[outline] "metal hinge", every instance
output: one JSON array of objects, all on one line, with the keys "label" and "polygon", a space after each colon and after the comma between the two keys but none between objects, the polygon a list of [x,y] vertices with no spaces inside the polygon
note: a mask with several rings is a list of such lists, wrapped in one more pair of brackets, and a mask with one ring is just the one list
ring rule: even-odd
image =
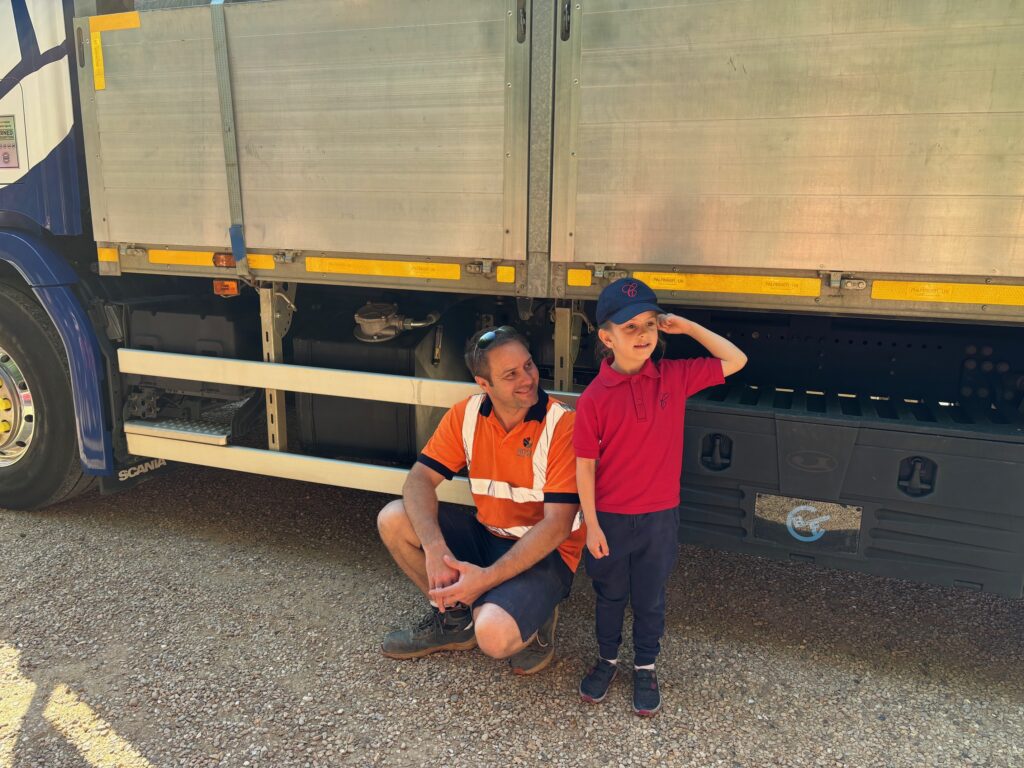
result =
[{"label": "metal hinge", "polygon": [[595,264],[593,267],[593,277],[597,279],[606,280],[611,282],[628,276],[628,271],[624,270],[616,269],[614,264],[608,265]]},{"label": "metal hinge", "polygon": [[285,265],[294,263],[297,259],[299,255],[299,251],[291,250],[284,250],[273,253],[273,259],[275,263]]},{"label": "metal hinge", "polygon": [[472,262],[465,265],[465,271],[469,274],[476,274],[488,277],[494,273],[494,260],[481,260],[483,261]]},{"label": "metal hinge", "polygon": [[844,290],[857,291],[866,289],[867,285],[867,280],[856,278],[850,275],[835,271],[820,272],[822,279],[826,282],[826,286],[833,290]]}]

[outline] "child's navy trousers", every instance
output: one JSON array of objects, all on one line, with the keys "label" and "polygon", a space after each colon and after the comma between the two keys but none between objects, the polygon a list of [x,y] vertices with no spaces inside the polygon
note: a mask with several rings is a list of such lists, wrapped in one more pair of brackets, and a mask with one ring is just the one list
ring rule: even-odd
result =
[{"label": "child's navy trousers", "polygon": [[634,662],[638,667],[653,664],[659,652],[665,621],[665,586],[677,559],[679,516],[676,508],[644,514],[621,514],[597,512],[598,521],[608,542],[609,555],[597,560],[586,551],[586,567],[596,594],[596,633],[601,657],[611,661],[617,658],[622,636],[622,628],[627,602],[632,605],[633,617]]}]

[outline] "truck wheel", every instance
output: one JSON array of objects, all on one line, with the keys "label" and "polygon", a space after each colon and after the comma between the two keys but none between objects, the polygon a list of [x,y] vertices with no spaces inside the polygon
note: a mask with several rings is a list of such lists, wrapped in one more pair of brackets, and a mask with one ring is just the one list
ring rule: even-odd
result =
[{"label": "truck wheel", "polygon": [[93,484],[93,477],[83,474],[80,463],[69,369],[62,342],[45,312],[24,294],[8,285],[0,283],[0,509],[27,510],[55,504],[85,490]]}]

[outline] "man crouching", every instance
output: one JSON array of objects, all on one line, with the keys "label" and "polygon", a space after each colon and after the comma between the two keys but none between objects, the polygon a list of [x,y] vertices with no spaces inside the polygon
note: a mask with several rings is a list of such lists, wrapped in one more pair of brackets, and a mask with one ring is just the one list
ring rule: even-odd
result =
[{"label": "man crouching", "polygon": [[[441,650],[468,650],[478,645],[487,656],[509,659],[514,673],[528,675],[546,668],[553,658],[558,603],[568,595],[586,538],[579,519],[573,443],[574,412],[539,388],[539,375],[524,338],[509,325],[477,332],[467,343],[465,362],[483,392],[454,405],[446,414],[408,475],[401,500],[390,502],[377,516],[381,537],[398,565],[431,602],[431,611],[414,628],[389,632],[382,644],[383,655],[397,659],[418,658]],[[438,502],[436,487],[466,467],[476,509]]]}]

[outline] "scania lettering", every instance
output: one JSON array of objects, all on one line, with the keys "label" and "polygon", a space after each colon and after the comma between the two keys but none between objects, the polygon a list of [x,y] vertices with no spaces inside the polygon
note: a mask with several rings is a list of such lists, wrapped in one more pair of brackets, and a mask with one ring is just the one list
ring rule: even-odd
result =
[{"label": "scania lettering", "polygon": [[154,459],[127,469],[119,470],[118,475],[119,481],[124,481],[149,472],[152,470],[162,467],[167,466],[166,460],[162,459]]}]

